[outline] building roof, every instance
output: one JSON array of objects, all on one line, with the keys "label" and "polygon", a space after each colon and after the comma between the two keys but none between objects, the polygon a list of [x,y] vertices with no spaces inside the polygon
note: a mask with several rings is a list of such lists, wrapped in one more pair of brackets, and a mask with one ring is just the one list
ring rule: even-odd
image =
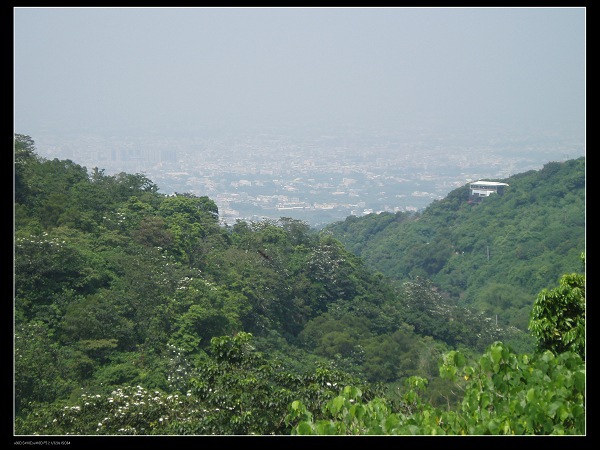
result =
[{"label": "building roof", "polygon": [[479,180],[481,181],[471,182],[470,185],[474,185],[493,186],[510,186],[506,183],[491,181],[487,181]]}]

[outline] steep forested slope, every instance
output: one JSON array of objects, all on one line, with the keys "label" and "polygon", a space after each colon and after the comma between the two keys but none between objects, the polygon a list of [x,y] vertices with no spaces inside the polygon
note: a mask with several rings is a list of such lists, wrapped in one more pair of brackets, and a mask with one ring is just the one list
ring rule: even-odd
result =
[{"label": "steep forested slope", "polygon": [[[427,397],[432,404],[455,405],[459,398],[452,382],[441,378],[438,364],[447,350],[458,347],[468,358],[495,341],[510,342],[522,348],[531,348],[531,336],[512,327],[495,326],[489,317],[448,302],[426,278],[416,277],[399,286],[371,269],[328,233],[319,234],[300,221],[286,218],[255,223],[241,221],[231,227],[220,225],[217,206],[211,199],[187,194],[161,195],[154,183],[143,175],[122,173],[109,177],[96,168],[90,171],[69,160],[45,160],[36,156],[34,142],[29,136],[15,135],[14,349],[15,425],[18,434],[274,434],[289,433],[293,424],[286,419],[292,401],[301,401],[314,419],[324,415],[323,404],[336,396],[343,385],[360,386],[364,402],[386,394],[410,415],[414,407],[399,397],[417,376],[419,386],[429,383]],[[580,391],[575,392],[577,405],[582,401]]]},{"label": "steep forested slope", "polygon": [[[171,371],[197,366],[211,348],[211,338],[246,332],[254,336],[256,346],[298,373],[315,370],[318,364],[333,364],[347,373],[376,382],[396,382],[414,372],[436,379],[436,362],[447,343],[416,332],[405,312],[407,298],[329,236],[320,236],[299,220],[285,219],[255,223],[240,222],[231,227],[219,225],[218,209],[212,199],[186,194],[160,195],[156,185],[142,174],[105,175],[101,169],[88,170],[69,160],[45,160],[36,156],[34,141],[27,136],[15,136],[15,291],[16,411],[23,413],[31,402],[52,403],[65,400],[80,392],[111,392],[115,387],[137,385],[166,392],[182,390]],[[470,343],[480,347],[498,335],[494,332]]]},{"label": "steep forested slope", "polygon": [[547,163],[541,170],[518,174],[502,181],[509,184],[503,196],[491,195],[478,204],[469,203],[469,186],[465,185],[449,193],[445,199],[433,203],[419,214],[391,213],[374,214],[360,218],[352,217],[326,227],[324,231],[333,235],[364,260],[371,267],[395,279],[403,281],[418,276],[428,278],[459,304],[472,306],[501,321],[525,329],[527,325],[533,297],[537,292],[552,285],[561,273],[581,271],[579,256],[585,249],[585,158],[573,160]]}]

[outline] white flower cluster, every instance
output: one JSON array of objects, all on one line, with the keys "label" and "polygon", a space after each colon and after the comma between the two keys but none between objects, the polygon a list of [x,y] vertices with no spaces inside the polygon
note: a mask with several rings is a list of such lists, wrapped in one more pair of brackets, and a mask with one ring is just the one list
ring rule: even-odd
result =
[{"label": "white flower cluster", "polygon": [[48,233],[44,232],[39,239],[28,238],[24,237],[17,238],[15,241],[15,246],[18,248],[24,248],[29,245],[53,248],[53,247],[60,248],[66,243],[66,241],[58,238],[48,238]]}]

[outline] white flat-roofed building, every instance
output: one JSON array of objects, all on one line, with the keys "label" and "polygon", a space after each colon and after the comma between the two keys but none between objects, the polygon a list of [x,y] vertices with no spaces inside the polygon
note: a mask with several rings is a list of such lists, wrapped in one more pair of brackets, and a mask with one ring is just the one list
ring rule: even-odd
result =
[{"label": "white flat-roofed building", "polygon": [[469,201],[478,202],[492,194],[495,193],[499,195],[503,195],[505,187],[510,186],[506,183],[491,181],[486,181],[480,180],[475,182],[470,183],[470,190]]}]

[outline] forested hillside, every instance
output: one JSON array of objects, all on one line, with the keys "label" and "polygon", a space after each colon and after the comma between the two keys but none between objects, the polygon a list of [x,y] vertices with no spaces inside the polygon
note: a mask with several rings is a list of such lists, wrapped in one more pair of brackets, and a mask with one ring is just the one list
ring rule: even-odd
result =
[{"label": "forested hillside", "polygon": [[[46,160],[36,155],[33,138],[15,134],[14,353],[15,433],[21,434],[276,434],[333,432],[346,434],[348,428],[322,428],[321,420],[330,421],[328,403],[347,394],[349,402],[376,402],[370,405],[384,415],[385,428],[371,428],[375,434],[488,433],[581,433],[584,422],[584,344],[581,307],[586,299],[580,275],[566,284],[567,298],[578,306],[566,325],[560,319],[550,331],[542,319],[535,333],[493,323],[490,316],[449,302],[427,278],[419,276],[401,284],[370,268],[330,233],[318,233],[299,221],[286,218],[255,223],[241,221],[231,227],[220,225],[217,205],[209,198],[187,194],[161,195],[156,185],[142,174],[106,175],[100,168],[89,170],[69,160]],[[530,380],[529,391],[541,393],[568,377],[574,381],[551,402],[538,402],[538,409],[554,408],[554,414],[500,429],[473,419],[468,411],[461,413],[462,395],[487,384],[473,381],[488,372],[527,370],[515,379]],[[565,325],[570,340],[557,348],[552,335]],[[440,423],[441,407],[453,413],[452,426]],[[540,352],[514,363],[515,351],[535,351]],[[543,320],[549,307],[541,304],[537,312]],[[554,288],[562,273],[545,283]],[[354,430],[366,434],[372,423]],[[423,423],[425,409],[433,421]],[[491,398],[498,386],[489,386]],[[531,306],[538,292],[528,297]],[[564,291],[553,294],[562,300]]]},{"label": "forested hillside", "polygon": [[585,248],[586,213],[585,202],[585,158],[573,160],[547,163],[541,170],[517,174],[501,181],[509,185],[502,196],[493,194],[479,203],[469,203],[469,184],[452,191],[443,200],[435,201],[419,214],[399,213],[372,214],[361,218],[351,216],[341,222],[329,225],[326,230],[362,259],[370,267],[396,280],[403,281],[421,277],[431,280],[445,297],[462,306],[468,306],[498,320],[499,324],[510,325],[526,331],[532,304],[532,297],[542,289],[551,287],[561,274],[581,270],[579,255]]}]

